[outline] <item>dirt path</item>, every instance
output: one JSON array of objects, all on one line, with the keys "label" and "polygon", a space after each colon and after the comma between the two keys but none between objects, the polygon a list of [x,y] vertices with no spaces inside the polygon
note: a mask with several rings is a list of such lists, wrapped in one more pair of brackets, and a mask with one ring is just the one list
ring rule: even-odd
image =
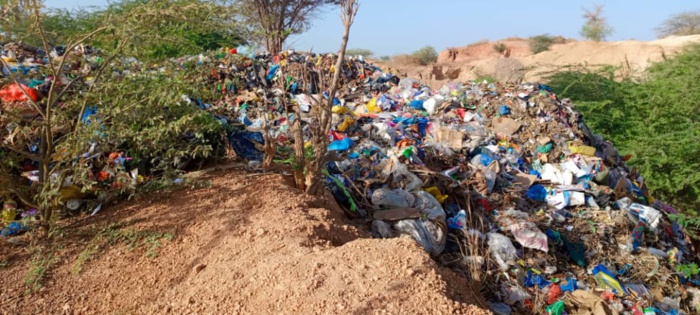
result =
[{"label": "dirt path", "polygon": [[45,274],[42,287],[33,294],[25,294],[27,273],[39,269],[42,259],[30,264],[31,257],[48,257],[45,249],[41,255],[29,252],[43,246],[17,246],[3,240],[0,244],[0,262],[7,262],[0,272],[0,313],[7,314],[375,314],[488,314],[472,304],[478,302],[464,280],[451,271],[438,266],[410,239],[377,240],[345,221],[342,211],[327,200],[310,198],[289,187],[281,175],[248,177],[244,172],[230,171],[211,176],[212,187],[152,195],[146,199],[107,209],[94,217],[84,217],[67,221]]}]

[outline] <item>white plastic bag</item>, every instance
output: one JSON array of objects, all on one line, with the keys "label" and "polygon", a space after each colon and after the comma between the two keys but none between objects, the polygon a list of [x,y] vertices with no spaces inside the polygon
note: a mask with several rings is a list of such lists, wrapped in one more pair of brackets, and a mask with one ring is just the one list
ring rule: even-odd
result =
[{"label": "white plastic bag", "polygon": [[502,270],[505,271],[508,269],[508,265],[513,263],[517,257],[517,251],[513,245],[509,238],[504,235],[497,233],[487,233],[488,243],[490,253],[494,258]]},{"label": "white plastic bag", "polygon": [[387,208],[406,208],[411,207],[415,201],[414,195],[404,190],[398,189],[391,190],[382,188],[374,191],[371,197],[372,204],[376,206],[383,206]]}]

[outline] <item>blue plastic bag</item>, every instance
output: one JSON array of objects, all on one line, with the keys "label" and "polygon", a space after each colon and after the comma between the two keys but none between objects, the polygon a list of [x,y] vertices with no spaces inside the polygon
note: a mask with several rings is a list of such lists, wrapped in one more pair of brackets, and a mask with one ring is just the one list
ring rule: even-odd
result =
[{"label": "blue plastic bag", "polygon": [[412,100],[408,105],[413,108],[418,110],[422,110],[425,108],[423,107],[424,101],[422,100]]},{"label": "blue plastic bag", "polygon": [[0,235],[4,237],[15,235],[27,230],[27,227],[18,222],[12,222],[7,225],[1,230],[0,231]]},{"label": "blue plastic bag", "polygon": [[334,141],[329,144],[328,149],[330,151],[344,151],[349,150],[353,143],[351,139],[346,137],[346,138],[339,140]]},{"label": "blue plastic bag", "polygon": [[511,112],[510,108],[506,105],[502,105],[499,112],[502,115],[507,115],[511,114]]},{"label": "blue plastic bag", "polygon": [[229,140],[233,148],[237,155],[245,159],[249,160],[253,160],[262,161],[264,153],[256,149],[255,143],[264,144],[264,138],[262,133],[258,132],[234,132],[229,135]]},{"label": "blue plastic bag", "polygon": [[526,193],[526,195],[529,199],[542,202],[546,201],[547,192],[544,186],[539,184],[535,184],[530,187]]}]

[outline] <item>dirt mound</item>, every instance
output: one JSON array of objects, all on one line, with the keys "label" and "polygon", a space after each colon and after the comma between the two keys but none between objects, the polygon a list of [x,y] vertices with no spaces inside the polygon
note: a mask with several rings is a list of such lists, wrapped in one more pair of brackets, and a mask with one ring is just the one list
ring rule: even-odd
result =
[{"label": "dirt mound", "polygon": [[438,59],[438,63],[448,63],[450,62],[465,63],[487,58],[499,58],[502,54],[498,52],[494,49],[494,45],[503,44],[508,51],[510,57],[517,58],[528,56],[532,54],[530,50],[528,39],[516,38],[509,38],[503,40],[491,42],[487,40],[474,43],[464,47],[448,48],[440,53]]},{"label": "dirt mound", "polygon": [[[528,81],[539,81],[555,72],[574,66],[592,68],[609,65],[621,67],[621,74],[630,75],[638,75],[653,63],[674,55],[687,44],[700,42],[700,35],[671,37],[647,42],[633,40],[613,42],[578,41],[558,39],[566,43],[552,45],[548,51],[532,55],[527,39],[514,38],[497,41],[483,41],[463,47],[451,48],[441,52],[436,64],[424,67],[408,63],[396,62],[378,63],[383,66],[410,77],[420,78],[433,87],[438,88],[443,84],[450,81],[467,81],[485,77],[501,77],[503,59],[511,59],[521,64],[523,68],[507,70],[513,73],[524,74],[513,76]],[[493,45],[503,43],[509,52],[503,54],[496,51]]]},{"label": "dirt mound", "polygon": [[[477,303],[476,294],[468,289],[466,281],[455,273],[439,266],[413,240],[406,238],[383,240],[370,238],[367,232],[347,223],[332,199],[318,199],[304,195],[289,186],[281,175],[256,176],[234,170],[211,176],[211,187],[159,194],[106,210],[93,217],[78,218],[65,222],[54,245],[40,244],[18,247],[5,241],[0,245],[0,253],[6,266],[0,270],[1,302],[0,312],[7,314],[325,314],[333,313],[362,314],[375,313],[488,314],[472,304]],[[36,293],[25,295],[27,273],[36,271],[39,259],[29,262],[31,257],[49,257],[42,286]],[[45,248],[41,256],[37,256],[36,248]],[[48,247],[57,248],[49,256]]]}]

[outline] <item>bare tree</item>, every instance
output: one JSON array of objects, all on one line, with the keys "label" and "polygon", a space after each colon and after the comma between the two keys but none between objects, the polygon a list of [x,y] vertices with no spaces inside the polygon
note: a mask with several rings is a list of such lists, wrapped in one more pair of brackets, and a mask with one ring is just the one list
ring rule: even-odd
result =
[{"label": "bare tree", "polygon": [[583,9],[584,12],[583,17],[586,21],[582,28],[580,33],[584,38],[598,42],[599,41],[604,41],[608,36],[612,34],[613,30],[608,24],[605,17],[603,17],[604,5],[595,5],[592,9],[584,8]]},{"label": "bare tree", "polygon": [[[309,94],[311,105],[311,118],[306,122],[311,138],[314,154],[312,159],[307,160],[304,155],[304,133],[301,118],[295,118],[292,126],[294,141],[294,175],[297,188],[305,190],[308,194],[317,195],[322,192],[322,169],[330,158],[328,150],[329,140],[328,136],[332,125],[332,110],[336,96],[340,87],[348,81],[341,82],[341,74],[347,65],[345,58],[350,29],[359,8],[359,0],[342,0],[340,6],[340,16],[344,26],[344,32],[338,56],[326,56],[315,62],[308,62],[296,70],[286,69],[296,73],[301,79],[306,90],[311,90],[315,92],[328,91],[328,101]],[[303,117],[299,106],[294,106],[295,117]]]},{"label": "bare tree", "polygon": [[676,36],[693,35],[700,34],[700,11],[696,11],[694,12],[685,12],[674,15],[665,21],[658,27],[655,29],[659,38],[676,35]]},{"label": "bare tree", "polygon": [[317,133],[314,141],[315,157],[311,162],[307,171],[306,192],[313,195],[320,195],[321,185],[321,170],[325,165],[328,158],[327,148],[329,140],[327,136],[331,127],[332,109],[335,97],[338,91],[342,67],[345,57],[351,27],[359,8],[359,0],[342,0],[340,5],[341,11],[340,16],[344,26],[344,32],[334,69],[333,78],[331,82],[331,88],[326,106],[320,106],[320,114]]},{"label": "bare tree", "polygon": [[258,37],[267,50],[272,54],[276,54],[280,52],[286,39],[291,35],[301,33],[309,28],[311,20],[318,11],[323,7],[327,5],[343,3],[341,0],[238,0],[233,2],[241,7],[243,16],[252,27],[251,32],[254,37]]}]

